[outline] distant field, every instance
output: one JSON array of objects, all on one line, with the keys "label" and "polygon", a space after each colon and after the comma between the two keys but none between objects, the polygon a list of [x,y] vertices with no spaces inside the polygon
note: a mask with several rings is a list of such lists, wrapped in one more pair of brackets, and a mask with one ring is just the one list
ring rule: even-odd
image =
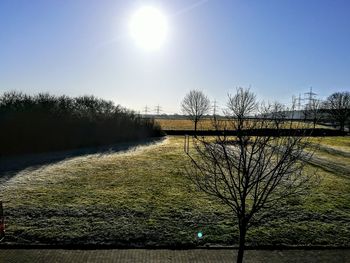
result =
[{"label": "distant field", "polygon": [[[163,130],[193,130],[194,128],[194,124],[191,120],[187,119],[155,119],[156,122],[160,125]],[[212,119],[202,119],[198,124],[197,130],[215,130]],[[306,124],[298,122],[295,122],[294,127],[298,127],[299,128],[303,126],[311,128],[312,127],[314,127],[310,124]],[[221,119],[221,125],[225,124],[227,129],[233,129],[232,123],[229,121],[222,121]],[[315,126],[318,128],[327,128],[331,129],[330,127],[321,125],[319,125]],[[285,127],[288,128],[290,127]]]},{"label": "distant field", "polygon": [[[185,119],[156,119],[156,122],[160,124],[161,128],[164,130],[193,130],[194,128],[194,124],[191,120]],[[200,121],[198,124],[198,129],[201,130],[215,129],[213,125],[212,120],[208,119],[207,119]]]},{"label": "distant field", "polygon": [[[238,233],[229,211],[225,206],[201,193],[193,192],[193,186],[184,177],[182,169],[188,161],[182,150],[183,142],[181,137],[167,137],[164,142],[126,153],[97,154],[74,158],[49,165],[29,168],[18,173],[0,188],[0,197],[4,202],[7,230],[6,242],[24,243],[95,244],[117,244],[127,246],[194,246],[200,244],[228,244],[237,243]],[[321,185],[314,189],[312,195],[306,198],[304,204],[300,200],[294,199],[277,214],[257,228],[252,228],[248,235],[248,245],[307,245],[350,246],[350,173],[338,172],[328,172],[321,167],[330,164],[347,166],[350,162],[350,158],[338,157],[334,160],[323,151],[319,151],[318,157],[323,158],[319,164],[317,172],[323,179]],[[326,138],[326,148],[335,145],[350,145],[350,137],[345,138]],[[205,234],[203,240],[197,240],[196,234],[199,230]],[[313,172],[315,168],[309,166],[306,172]]]}]

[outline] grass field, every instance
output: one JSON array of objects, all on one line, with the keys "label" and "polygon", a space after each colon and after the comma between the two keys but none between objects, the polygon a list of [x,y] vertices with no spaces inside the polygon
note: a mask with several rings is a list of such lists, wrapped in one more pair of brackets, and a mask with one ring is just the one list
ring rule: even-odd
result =
[{"label": "grass field", "polygon": [[[194,128],[194,124],[191,120],[185,119],[155,119],[156,122],[160,125],[163,130],[193,130]],[[214,128],[213,125],[212,120],[208,119],[204,119],[198,123],[198,129],[201,130],[210,130]]]},{"label": "grass field", "polygon": [[[155,119],[156,122],[160,125],[163,130],[193,130],[194,128],[194,122],[188,119]],[[215,130],[212,119],[208,119],[206,118],[198,122],[198,126],[197,129],[200,130]],[[314,127],[310,124],[306,124],[298,122],[296,122],[292,124],[294,127],[299,128],[304,127],[311,128]],[[233,129],[233,124],[229,121],[226,122],[227,127],[225,128],[229,129]],[[322,128],[333,129],[329,126],[317,125],[316,128]],[[288,121],[286,127],[287,128],[289,128],[290,123]],[[221,120],[221,124],[219,125],[223,125],[224,121]]]},{"label": "grass field", "polygon": [[[53,164],[31,168],[18,172],[0,188],[6,217],[7,243],[89,244],[114,244],[124,246],[192,246],[208,244],[237,244],[238,233],[230,212],[225,206],[201,193],[194,191],[194,187],[184,178],[183,169],[188,160],[183,152],[183,137],[167,137],[164,141],[126,153],[96,154],[73,158]],[[304,200],[294,199],[261,225],[249,231],[247,245],[305,245],[350,246],[350,174],[343,174],[328,172],[322,169],[322,162],[316,170],[323,182]],[[323,139],[325,147],[337,147],[341,145],[343,151],[350,151],[350,138],[334,138]],[[342,157],[336,159],[336,164],[348,165],[350,158]],[[199,230],[204,233],[203,239],[198,240],[196,235]],[[310,165],[306,172],[313,172],[315,167]],[[319,151],[320,158],[326,153]],[[327,154],[325,161],[330,160]]]}]

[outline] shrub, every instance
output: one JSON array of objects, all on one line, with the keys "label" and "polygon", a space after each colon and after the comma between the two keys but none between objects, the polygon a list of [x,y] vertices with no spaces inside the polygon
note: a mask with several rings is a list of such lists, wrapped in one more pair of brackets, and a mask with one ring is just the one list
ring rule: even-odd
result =
[{"label": "shrub", "polygon": [[153,119],[145,119],[134,112],[121,107],[120,105],[115,106],[113,102],[100,99],[93,96],[84,96],[73,98],[65,96],[55,96],[48,94],[40,94],[31,96],[18,92],[7,92],[0,95],[0,156],[15,154],[40,152],[71,149],[75,148],[105,145],[134,140],[140,140],[149,137],[154,137],[162,135],[159,125],[155,124]]}]

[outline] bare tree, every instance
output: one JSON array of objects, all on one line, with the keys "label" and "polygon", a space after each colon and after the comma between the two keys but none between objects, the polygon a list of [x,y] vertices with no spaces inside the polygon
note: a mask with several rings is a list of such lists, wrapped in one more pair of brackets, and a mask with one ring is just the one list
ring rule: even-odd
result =
[{"label": "bare tree", "polygon": [[280,129],[281,128],[280,125],[282,125],[285,120],[287,115],[286,112],[286,106],[278,102],[274,102],[269,108],[271,108],[271,117],[276,129]]},{"label": "bare tree", "polygon": [[337,92],[330,95],[327,99],[327,100],[326,104],[330,114],[339,124],[340,128],[340,130],[344,131],[345,126],[347,121],[349,121],[350,115],[350,93],[348,92]]},{"label": "bare tree", "polygon": [[187,115],[189,119],[193,121],[194,123],[194,127],[195,133],[197,130],[197,124],[200,120],[205,114],[209,113],[210,107],[210,100],[206,97],[202,91],[195,90],[191,90],[185,97],[183,100],[181,105],[183,113]]},{"label": "bare tree", "polygon": [[315,130],[317,122],[321,119],[322,115],[322,105],[323,105],[321,101],[316,99],[312,99],[306,106],[304,112],[305,120],[311,120],[313,124],[313,127]]},{"label": "bare tree", "polygon": [[[313,175],[302,173],[305,164],[311,156],[312,152],[305,152],[304,148],[309,147],[306,137],[289,135],[275,136],[267,134],[250,136],[248,132],[254,129],[269,129],[274,128],[278,131],[276,122],[271,121],[270,109],[274,107],[263,107],[263,112],[258,113],[262,108],[256,101],[255,95],[251,91],[240,88],[234,96],[229,96],[226,114],[227,119],[231,122],[237,133],[235,137],[223,135],[219,135],[214,138],[197,137],[193,139],[193,147],[185,149],[191,161],[191,165],[186,167],[186,174],[199,190],[217,198],[230,207],[233,216],[237,221],[239,232],[239,247],[237,261],[242,263],[247,230],[253,225],[261,221],[263,217],[261,211],[265,209],[272,209],[288,197],[304,193],[313,183]],[[249,118],[253,113],[258,114],[259,118]]]}]

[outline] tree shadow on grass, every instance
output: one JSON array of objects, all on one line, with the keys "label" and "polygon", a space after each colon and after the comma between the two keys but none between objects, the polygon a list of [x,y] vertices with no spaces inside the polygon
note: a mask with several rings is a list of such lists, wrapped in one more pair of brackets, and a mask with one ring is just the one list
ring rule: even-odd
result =
[{"label": "tree shadow on grass", "polygon": [[31,168],[35,169],[42,165],[52,164],[68,159],[76,157],[80,157],[85,155],[96,154],[108,154],[128,151],[136,148],[142,146],[148,146],[161,141],[165,139],[162,137],[157,137],[138,141],[125,142],[111,145],[95,147],[82,148],[63,151],[48,152],[42,153],[28,154],[8,157],[4,157],[0,158],[0,185],[4,183],[10,179],[22,170],[26,169]]}]

